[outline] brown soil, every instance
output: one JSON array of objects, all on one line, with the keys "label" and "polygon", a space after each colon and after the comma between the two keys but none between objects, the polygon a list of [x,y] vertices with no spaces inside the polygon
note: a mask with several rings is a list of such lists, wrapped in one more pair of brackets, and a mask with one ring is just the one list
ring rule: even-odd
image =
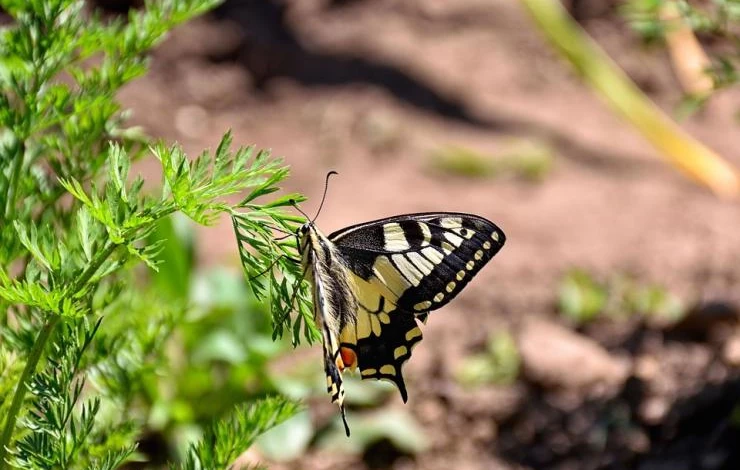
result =
[{"label": "brown soil", "polygon": [[[727,352],[737,332],[735,322],[740,274],[740,204],[720,200],[675,172],[628,126],[614,116],[553,54],[515,0],[298,1],[274,2],[242,0],[227,3],[214,14],[181,28],[155,52],[151,74],[124,90],[122,101],[134,110],[134,122],[156,136],[181,142],[191,154],[215,146],[225,129],[232,128],[237,143],[269,148],[293,167],[287,186],[312,198],[303,209],[313,212],[328,169],[338,170],[318,225],[327,233],[350,224],[399,213],[434,210],[474,212],[489,218],[506,230],[508,244],[456,301],[433,316],[424,331],[425,339],[406,368],[410,410],[428,434],[432,446],[419,456],[399,456],[381,444],[363,458],[342,458],[314,451],[285,468],[562,469],[629,468],[651,469],[739,468],[738,429],[729,421],[740,389],[737,371],[728,364]],[[523,378],[515,386],[466,391],[453,384],[452,371],[462,356],[481,349],[490,332],[506,326],[516,332],[528,317],[558,321],[553,303],[559,279],[573,265],[604,275],[625,271],[644,281],[662,283],[685,300],[701,304],[682,328],[654,328],[639,322],[600,322],[580,331],[634,366],[626,382],[599,392],[551,388]],[[474,180],[436,175],[428,171],[431,152],[450,143],[494,154],[514,137],[548,141],[557,151],[555,170],[537,185],[516,179]],[[644,50],[608,6],[578,9],[583,24],[653,100],[670,112],[681,96],[663,49]],[[739,166],[737,111],[740,107],[739,90],[718,92],[705,109],[682,124],[687,130]],[[235,263],[237,254],[229,224],[202,231],[200,258],[205,263]]]}]

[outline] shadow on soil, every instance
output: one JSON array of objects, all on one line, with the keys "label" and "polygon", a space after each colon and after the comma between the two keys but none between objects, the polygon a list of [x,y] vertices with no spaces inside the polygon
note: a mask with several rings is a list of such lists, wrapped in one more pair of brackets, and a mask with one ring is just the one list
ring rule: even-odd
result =
[{"label": "shadow on soil", "polygon": [[[637,377],[631,377],[613,398],[602,400],[587,400],[574,406],[562,406],[563,400],[555,396],[549,391],[530,385],[525,407],[520,408],[507,422],[500,424],[500,435],[491,445],[492,451],[510,462],[538,469],[627,469],[650,470],[712,470],[740,468],[740,428],[737,417],[737,406],[740,399],[740,377],[728,370],[728,379],[720,383],[706,383],[697,393],[676,400],[657,425],[645,422],[640,413],[647,397],[645,383]],[[629,341],[633,342],[644,336],[645,331],[637,331]],[[674,341],[668,333],[665,341]]]},{"label": "shadow on soil", "polygon": [[[286,4],[277,0],[229,0],[214,11],[213,18],[217,21],[229,20],[239,26],[243,39],[235,48],[209,60],[216,62],[235,62],[243,65],[250,72],[256,90],[264,90],[271,80],[277,78],[290,78],[307,87],[365,84],[386,90],[398,100],[422,111],[478,128],[500,133],[544,140],[557,148],[562,155],[593,169],[619,171],[645,170],[645,162],[637,162],[609,149],[593,148],[554,128],[511,113],[503,114],[495,110],[473,111],[460,97],[450,97],[424,82],[422,78],[413,76],[393,66],[364,57],[310,50],[304,46],[288,21]],[[363,0],[355,0],[350,3],[363,3]]]}]

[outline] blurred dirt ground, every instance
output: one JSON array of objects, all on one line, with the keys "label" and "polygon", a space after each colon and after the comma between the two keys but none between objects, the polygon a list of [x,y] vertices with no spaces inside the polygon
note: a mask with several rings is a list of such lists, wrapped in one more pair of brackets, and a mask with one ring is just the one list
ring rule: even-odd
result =
[{"label": "blurred dirt ground", "polygon": [[[247,1],[230,1],[215,13],[179,29],[155,52],[151,74],[124,90],[122,102],[134,111],[133,121],[155,136],[180,141],[192,155],[216,144],[226,129],[233,129],[236,143],[270,148],[293,168],[287,186],[312,198],[302,207],[310,214],[316,209],[327,170],[337,170],[318,224],[327,233],[353,223],[406,212],[444,210],[478,213],[500,224],[509,238],[503,250],[454,303],[431,316],[423,341],[405,368],[410,399],[407,406],[424,428],[432,446],[413,458],[389,451],[381,444],[363,456],[345,457],[314,451],[297,461],[272,468],[318,469],[349,468],[448,469],[535,468],[572,469],[613,468],[668,469],[738,468],[737,429],[729,419],[740,390],[736,365],[740,362],[736,319],[740,273],[740,204],[719,200],[675,172],[629,127],[613,116],[549,49],[515,0]],[[578,331],[575,350],[567,351],[571,337],[554,311],[558,279],[573,265],[604,275],[626,271],[642,281],[661,283],[695,307],[692,317],[700,320],[675,328],[660,328],[635,320],[618,323],[603,321]],[[663,49],[643,49],[607,2],[596,2],[577,12],[583,25],[646,92],[663,108],[671,112],[682,97]],[[551,146],[556,154],[554,170],[538,184],[515,178],[477,179],[441,175],[430,170],[432,153],[451,144],[492,155],[523,139]],[[491,331],[509,327],[534,353],[524,355],[525,375],[513,386],[463,390],[451,378],[462,356],[482,349]],[[681,125],[738,166],[739,90],[719,92],[706,107]],[[200,260],[205,264],[238,262],[229,224],[201,231]],[[594,348],[605,356],[588,365],[583,355]]]}]

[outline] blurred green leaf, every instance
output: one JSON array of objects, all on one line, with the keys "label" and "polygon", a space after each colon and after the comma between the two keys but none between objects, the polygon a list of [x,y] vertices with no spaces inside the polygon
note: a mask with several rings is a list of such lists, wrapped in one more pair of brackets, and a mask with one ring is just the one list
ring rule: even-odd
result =
[{"label": "blurred green leaf", "polygon": [[194,260],[194,233],[190,220],[178,213],[160,220],[153,232],[146,238],[149,243],[159,240],[164,240],[157,259],[161,261],[158,271],[152,274],[151,279],[153,286],[163,295],[167,295],[179,301],[187,302],[189,297],[191,277]]},{"label": "blurred green leaf", "polygon": [[679,320],[686,314],[686,307],[682,301],[676,296],[661,286],[655,285],[647,285],[645,286],[637,286],[626,294],[625,302],[631,311],[672,322]]},{"label": "blurred green leaf", "polygon": [[231,364],[239,364],[245,361],[248,356],[244,347],[245,341],[236,337],[232,332],[223,330],[217,330],[203,337],[192,354],[192,361],[195,363],[205,363],[215,361],[220,361]]},{"label": "blurred green leaf", "polygon": [[213,269],[196,273],[193,282],[190,299],[196,307],[206,312],[214,310],[243,311],[250,304],[255,302],[250,302],[247,287],[242,278],[234,273],[222,268]]},{"label": "blurred green leaf", "polygon": [[[345,391],[345,403],[350,406],[359,407],[367,407],[379,405],[391,395],[398,392],[395,386],[387,381],[381,380],[363,380],[357,375],[345,375],[344,383]],[[325,392],[325,387],[321,387],[321,392]]]},{"label": "blurred green leaf", "polygon": [[559,287],[559,311],[578,325],[594,320],[598,315],[605,315],[611,318],[622,316],[637,315],[669,322],[676,321],[685,315],[686,307],[680,298],[668,291],[665,287],[654,284],[644,284],[625,274],[615,273],[605,282],[600,282],[592,275],[581,269],[573,269],[564,276]]},{"label": "blurred green leaf", "polygon": [[516,343],[509,332],[501,331],[491,335],[487,344],[487,352],[470,356],[464,359],[457,371],[455,376],[458,382],[465,386],[473,387],[490,384],[507,385],[516,381],[520,372],[521,360]]},{"label": "blurred green leaf", "polygon": [[559,311],[577,324],[581,324],[592,320],[604,309],[608,297],[606,287],[600,284],[586,272],[581,270],[575,269],[566,274],[559,287]]},{"label": "blurred green leaf", "polygon": [[554,161],[554,153],[551,147],[535,140],[517,139],[505,144],[494,154],[485,154],[476,150],[458,146],[449,146],[436,150],[430,157],[429,165],[432,170],[440,173],[473,178],[487,178],[511,176],[534,182],[542,181],[550,172]]},{"label": "blurred green leaf", "polygon": [[299,413],[275,427],[258,438],[255,444],[264,456],[273,461],[278,462],[287,462],[295,459],[305,452],[314,434],[313,426],[310,414],[307,410]]},{"label": "blurred green leaf", "polygon": [[[314,397],[321,399],[326,398],[326,381],[320,365],[319,356],[309,356],[303,355],[299,358],[294,353],[293,356],[297,358],[288,370],[282,370],[280,374],[274,377],[275,387],[282,394],[296,400],[304,400]],[[350,406],[367,407],[377,405],[383,402],[390,394],[395,393],[396,387],[387,381],[376,381],[362,380],[358,374],[349,372],[343,376],[343,382],[345,389],[345,404]]]},{"label": "blurred green leaf", "polygon": [[473,178],[485,178],[495,176],[498,171],[492,161],[492,157],[473,150],[458,146],[448,146],[437,150],[431,155],[430,164],[431,169],[440,173]]}]

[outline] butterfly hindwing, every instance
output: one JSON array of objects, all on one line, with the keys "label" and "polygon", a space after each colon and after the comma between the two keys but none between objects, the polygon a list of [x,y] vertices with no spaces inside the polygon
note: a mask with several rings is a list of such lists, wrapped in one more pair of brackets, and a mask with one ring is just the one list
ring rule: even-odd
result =
[{"label": "butterfly hindwing", "polygon": [[[402,366],[411,356],[412,349],[422,338],[422,333],[413,314],[407,312],[391,311],[388,315],[389,322],[382,325],[381,334],[377,335],[371,333],[366,336],[357,336],[356,343],[353,348],[357,357],[359,371],[362,379],[384,379],[392,381],[397,387],[404,402],[407,402],[407,393],[402,373]],[[371,321],[372,314],[362,310],[358,311],[358,323]]]}]

